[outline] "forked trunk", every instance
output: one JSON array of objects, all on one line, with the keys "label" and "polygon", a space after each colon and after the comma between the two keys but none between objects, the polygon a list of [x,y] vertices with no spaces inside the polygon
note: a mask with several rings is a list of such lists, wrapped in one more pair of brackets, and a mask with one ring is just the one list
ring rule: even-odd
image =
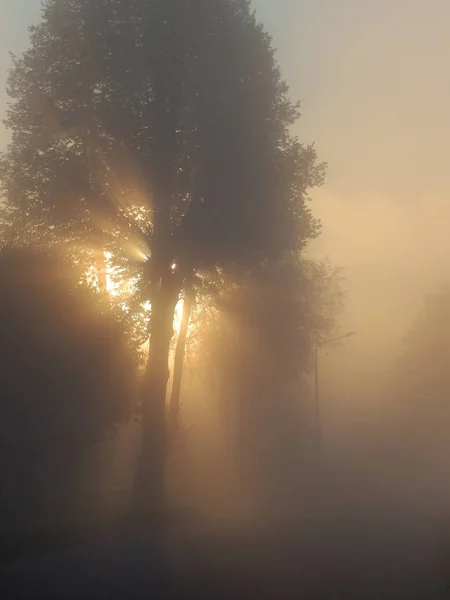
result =
[{"label": "forked trunk", "polygon": [[186,344],[189,325],[190,315],[194,299],[194,293],[192,289],[188,289],[185,294],[183,305],[183,309],[176,349],[174,362],[173,381],[171,398],[170,402],[169,425],[170,435],[172,440],[176,440],[179,428],[180,412],[180,402],[183,368],[186,349]]}]

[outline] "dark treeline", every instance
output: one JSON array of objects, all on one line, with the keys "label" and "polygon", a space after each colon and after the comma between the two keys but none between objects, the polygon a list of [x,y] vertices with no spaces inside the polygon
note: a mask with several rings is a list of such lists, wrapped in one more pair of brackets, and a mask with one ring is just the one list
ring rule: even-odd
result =
[{"label": "dark treeline", "polygon": [[445,292],[426,295],[421,309],[405,336],[403,347],[395,366],[395,382],[396,414],[401,423],[402,456],[405,464],[413,465],[417,480],[425,489],[423,493],[434,498],[437,505],[446,503],[448,496],[446,455],[448,455],[448,438],[449,420],[448,401],[450,389],[450,294]]},{"label": "dark treeline", "polygon": [[[291,484],[303,485],[296,475],[311,433],[307,412],[307,383],[314,346],[331,334],[342,299],[338,273],[332,266],[305,258],[307,243],[321,231],[309,208],[309,190],[324,183],[325,165],[318,161],[314,146],[302,144],[291,131],[301,114],[282,78],[269,35],[257,21],[248,0],[138,0],[46,0],[40,23],[31,29],[30,48],[13,60],[8,83],[9,104],[5,120],[13,139],[0,161],[3,248],[0,258],[0,317],[2,321],[2,495],[17,506],[41,495],[44,505],[56,490],[59,504],[76,503],[80,469],[110,429],[135,415],[142,425],[142,442],[135,484],[140,510],[159,512],[166,502],[164,481],[167,453],[188,434],[183,425],[183,393],[195,371],[202,370],[203,394],[215,396],[221,427],[233,442],[236,477],[273,508],[292,497]],[[179,300],[185,301],[181,327],[174,318]]]},{"label": "dark treeline", "polygon": [[83,495],[87,483],[84,477],[98,442],[119,424],[130,418],[136,398],[136,367],[125,336],[111,311],[104,307],[98,296],[83,280],[83,272],[56,253],[17,247],[4,247],[0,252],[0,317],[2,321],[0,385],[2,391],[0,429],[2,496],[2,523],[7,527],[14,516],[27,520],[39,511],[50,512],[55,519],[73,517],[86,499]]}]

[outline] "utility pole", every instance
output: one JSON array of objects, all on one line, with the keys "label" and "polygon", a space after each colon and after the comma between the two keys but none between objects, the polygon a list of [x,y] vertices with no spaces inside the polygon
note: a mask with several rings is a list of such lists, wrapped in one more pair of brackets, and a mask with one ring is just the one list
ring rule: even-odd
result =
[{"label": "utility pole", "polygon": [[320,409],[319,386],[319,349],[320,345],[316,344],[314,350],[314,422],[315,436],[316,452],[318,452],[321,445],[322,432],[321,421]]}]

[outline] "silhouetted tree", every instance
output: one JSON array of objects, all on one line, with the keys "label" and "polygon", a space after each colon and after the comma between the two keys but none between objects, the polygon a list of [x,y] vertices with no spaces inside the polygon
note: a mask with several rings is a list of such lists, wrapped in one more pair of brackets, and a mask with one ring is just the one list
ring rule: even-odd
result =
[{"label": "silhouetted tree", "polygon": [[421,310],[413,322],[404,340],[404,348],[396,363],[394,386],[395,393],[391,421],[397,425],[394,452],[403,467],[415,473],[415,480],[425,482],[428,490],[429,497],[442,497],[442,483],[448,474],[445,458],[449,451],[450,401],[450,293],[444,291],[426,297]]},{"label": "silhouetted tree", "polygon": [[405,338],[405,346],[397,364],[403,388],[403,395],[418,408],[421,407],[436,408],[440,405],[442,409],[447,405],[450,392],[450,293],[443,293],[428,296],[420,313]]},{"label": "silhouetted tree", "polygon": [[144,431],[140,485],[144,503],[162,501],[165,446],[165,408],[169,349],[173,331],[174,309],[186,279],[200,269],[216,266],[251,269],[266,259],[274,260],[288,250],[301,250],[307,239],[315,235],[318,229],[307,206],[307,189],[323,181],[324,167],[317,164],[314,146],[303,146],[289,131],[299,116],[299,106],[291,102],[272,49],[270,37],[257,22],[248,0],[138,0],[47,0],[41,24],[31,30],[31,48],[20,58],[14,59],[8,89],[11,102],[5,123],[13,133],[13,141],[1,164],[0,176],[9,205],[15,210],[65,229],[102,240],[121,221],[128,207],[149,209],[148,221],[140,221],[133,235],[146,246],[146,260],[140,268],[140,292],[151,304],[150,349],[144,382]]},{"label": "silhouetted tree", "polygon": [[116,425],[128,417],[132,409],[135,369],[123,334],[110,313],[106,311],[97,293],[80,281],[83,271],[70,266],[65,258],[53,252],[4,247],[0,253],[0,318],[2,334],[0,341],[2,361],[0,367],[0,463],[2,467],[2,487],[15,493],[15,502],[28,504],[40,496],[56,492],[55,512],[66,502],[76,504],[79,469],[85,456],[93,455],[95,444]]},{"label": "silhouetted tree", "polygon": [[301,465],[306,456],[308,440],[311,433],[306,379],[312,366],[313,349],[317,340],[332,335],[343,300],[339,270],[334,268],[327,262],[305,260],[295,255],[289,255],[282,260],[266,263],[242,281],[228,275],[215,299],[216,307],[207,307],[201,312],[197,338],[192,349],[188,372],[192,378],[200,370],[208,394],[218,398],[221,425],[228,432],[226,438],[234,440],[229,446],[234,455],[234,468],[241,478],[241,488],[262,502],[268,501],[266,507],[281,507],[286,500],[299,500],[292,492],[303,484]]}]

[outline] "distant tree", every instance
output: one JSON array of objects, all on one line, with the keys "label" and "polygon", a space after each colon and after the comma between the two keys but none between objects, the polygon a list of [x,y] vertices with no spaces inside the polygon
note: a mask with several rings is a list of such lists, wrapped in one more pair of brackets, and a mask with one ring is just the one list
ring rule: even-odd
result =
[{"label": "distant tree", "polygon": [[58,491],[54,511],[65,501],[75,502],[79,484],[78,475],[84,456],[93,456],[95,445],[105,434],[128,417],[132,409],[134,382],[134,366],[123,333],[99,299],[99,294],[80,281],[83,271],[70,267],[63,257],[53,252],[4,247],[0,253],[0,319],[2,334],[0,341],[2,361],[0,367],[0,464],[2,468],[2,489],[9,488],[19,504]]},{"label": "distant tree", "polygon": [[415,481],[420,482],[429,497],[438,498],[442,496],[442,483],[447,478],[447,466],[445,458],[449,451],[450,407],[450,292],[445,291],[427,296],[419,313],[415,319],[405,337],[403,350],[398,358],[394,372],[394,380],[395,402],[392,408],[391,421],[396,424],[396,445],[394,451],[401,465],[415,473]]},{"label": "distant tree", "polygon": [[227,432],[227,437],[235,441],[229,445],[235,453],[234,468],[242,474],[241,485],[261,502],[273,496],[269,502],[272,507],[288,499],[295,501],[292,488],[288,494],[289,487],[302,486],[301,469],[310,430],[306,379],[312,366],[313,350],[317,340],[332,335],[343,300],[340,272],[328,263],[305,260],[294,254],[279,261],[267,262],[242,281],[230,276],[221,284],[221,292],[214,296],[216,304],[205,308],[197,326],[197,337],[190,352],[187,374],[194,378],[200,372],[207,393],[218,399],[221,425]]},{"label": "distant tree", "polygon": [[404,339],[405,345],[403,352],[398,361],[398,369],[401,379],[404,395],[417,405],[418,400],[423,406],[436,407],[440,404],[442,408],[446,406],[450,397],[450,293],[444,293],[427,296],[423,308]]},{"label": "distant tree", "polygon": [[131,207],[149,211],[147,220],[139,222],[130,235],[147,249],[138,274],[142,297],[151,302],[150,351],[144,381],[144,432],[140,486],[144,503],[162,501],[165,442],[165,408],[169,350],[173,331],[173,314],[181,291],[194,272],[214,266],[250,270],[266,259],[275,260],[286,251],[301,250],[318,229],[307,205],[307,189],[323,182],[324,166],[317,163],[314,146],[303,146],[289,131],[299,116],[299,106],[291,102],[271,45],[270,37],[256,20],[248,0],[138,0],[46,0],[41,24],[31,30],[31,48],[13,63],[8,90],[11,101],[5,121],[14,139],[0,166],[0,177],[10,208],[33,219],[46,222],[101,243],[120,222],[129,230],[122,216]]},{"label": "distant tree", "polygon": [[210,303],[200,314],[200,319],[197,325],[197,353],[203,363],[205,355],[210,356],[213,347],[220,353],[222,344],[215,341],[219,331],[230,336],[236,336],[236,347],[241,346],[240,338],[247,338],[253,348],[271,352],[271,362],[276,364],[275,373],[283,380],[295,378],[300,374],[306,374],[312,366],[312,351],[317,340],[329,337],[336,325],[337,316],[343,305],[344,294],[341,287],[342,278],[339,270],[328,262],[303,259],[298,255],[287,255],[283,259],[264,263],[243,277],[228,272],[215,287],[210,287]]}]

